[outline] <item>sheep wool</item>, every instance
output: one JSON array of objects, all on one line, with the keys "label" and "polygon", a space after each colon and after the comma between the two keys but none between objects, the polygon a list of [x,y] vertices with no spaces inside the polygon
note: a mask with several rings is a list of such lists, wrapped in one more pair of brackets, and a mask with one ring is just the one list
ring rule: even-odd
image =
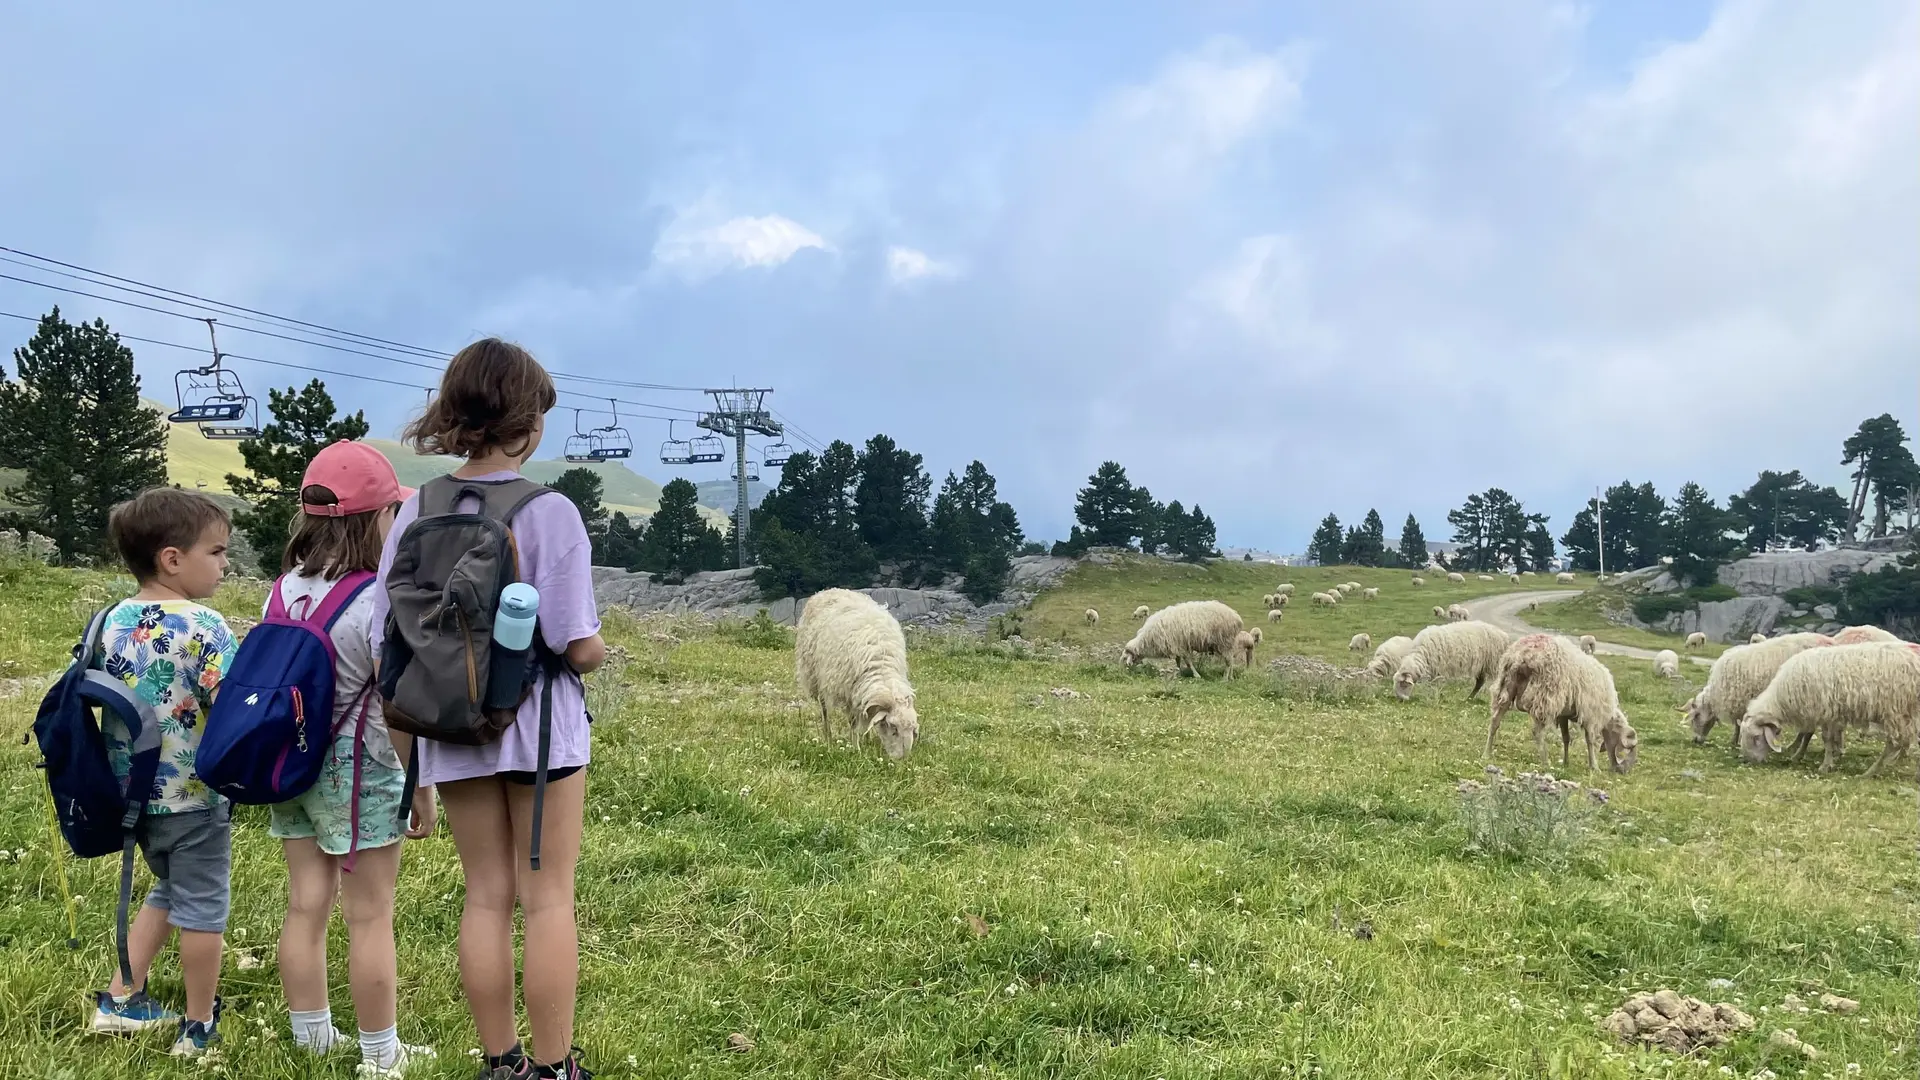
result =
[{"label": "sheep wool", "polygon": [[1807,649],[1787,659],[1767,687],[1748,704],[1740,735],[1741,748],[1750,761],[1763,762],[1770,751],[1778,751],[1782,732],[1796,732],[1793,760],[1798,762],[1813,734],[1820,734],[1823,745],[1822,773],[1833,770],[1846,728],[1854,728],[1882,734],[1886,745],[1879,759],[1863,774],[1868,778],[1912,747],[1920,717],[1920,648],[1904,643],[1878,642]]},{"label": "sheep wool", "polygon": [[1348,646],[1349,651],[1363,651],[1371,647],[1371,636],[1367,633],[1363,632],[1353,635]]},{"label": "sheep wool", "polygon": [[1294,593],[1296,586],[1291,583],[1278,585],[1274,591],[1276,595],[1288,596]]},{"label": "sheep wool", "polygon": [[1759,644],[1765,642],[1767,639],[1766,635],[1761,633],[1755,633],[1750,636],[1749,644]]},{"label": "sheep wool", "polygon": [[1568,572],[1561,572],[1556,575],[1556,582],[1562,584],[1572,584],[1575,580],[1575,575]]},{"label": "sheep wool", "polygon": [[1412,650],[1414,643],[1412,638],[1405,636],[1393,636],[1380,644],[1376,649],[1366,669],[1370,674],[1383,678],[1391,675],[1405,656]]},{"label": "sheep wool", "polygon": [[910,753],[919,729],[914,691],[909,681],[905,641],[899,622],[883,607],[863,593],[829,588],[806,600],[795,638],[796,678],[802,696],[820,703],[822,734],[831,742],[829,709],[848,716],[855,746],[872,730],[889,758],[898,762]]},{"label": "sheep wool", "polygon": [[1503,652],[1493,693],[1485,754],[1491,756],[1502,718],[1507,711],[1517,708],[1533,718],[1532,735],[1543,765],[1551,766],[1545,735],[1549,725],[1558,724],[1563,742],[1563,767],[1569,762],[1572,724],[1581,727],[1586,748],[1588,772],[1596,767],[1598,750],[1606,750],[1612,770],[1624,773],[1632,767],[1637,756],[1637,736],[1621,710],[1611,674],[1600,662],[1574,648],[1568,640],[1557,635],[1533,634],[1521,637]]},{"label": "sheep wool", "polygon": [[1334,593],[1322,592],[1314,592],[1311,597],[1311,602],[1317,606],[1336,606],[1338,602],[1337,598]]},{"label": "sheep wool", "polygon": [[1289,603],[1291,598],[1291,594],[1284,593],[1276,594],[1275,598],[1276,602],[1274,606],[1277,608],[1285,608]]},{"label": "sheep wool", "polygon": [[1433,617],[1437,619],[1444,620],[1448,618],[1448,612],[1445,606],[1435,605],[1432,610]]},{"label": "sheep wool", "polygon": [[1899,637],[1877,626],[1869,625],[1857,625],[1848,627],[1833,635],[1833,644],[1844,645],[1874,643],[1890,643],[1902,641]]},{"label": "sheep wool", "polygon": [[1468,621],[1471,617],[1471,613],[1465,606],[1458,604],[1452,604],[1447,607],[1445,615],[1451,621]]},{"label": "sheep wool", "polygon": [[1263,641],[1264,633],[1262,629],[1257,626],[1253,626],[1246,631],[1252,638],[1257,645]]},{"label": "sheep wool", "polygon": [[1704,632],[1697,631],[1689,634],[1685,640],[1685,646],[1690,649],[1704,647],[1707,642],[1707,638]]},{"label": "sheep wool", "polygon": [[1100,618],[1099,612],[1093,608],[1087,608],[1084,614],[1086,622],[1090,625],[1097,625]]},{"label": "sheep wool", "polygon": [[1251,668],[1253,664],[1255,651],[1259,641],[1255,631],[1241,631],[1235,637],[1231,656],[1229,658],[1229,672],[1235,665]]},{"label": "sheep wool", "polygon": [[1261,603],[1264,608],[1270,609],[1274,607],[1276,603],[1276,599],[1275,594],[1270,593],[1268,594],[1263,594],[1261,598]]},{"label": "sheep wool", "polygon": [[1472,699],[1495,673],[1508,643],[1507,634],[1487,623],[1467,621],[1428,626],[1413,637],[1413,646],[1401,660],[1394,674],[1395,694],[1403,700],[1410,697],[1412,686],[1417,682],[1432,679],[1473,679],[1473,686],[1468,695]]},{"label": "sheep wool", "polygon": [[1231,665],[1235,658],[1236,638],[1244,629],[1240,615],[1229,606],[1217,601],[1205,600],[1176,603],[1153,613],[1123,648],[1122,657],[1126,666],[1133,666],[1146,659],[1169,658],[1197,675],[1196,658],[1205,655],[1217,656]]},{"label": "sheep wool", "polygon": [[1137,620],[1146,618],[1150,613],[1150,609],[1148,605],[1143,604],[1136,607],[1133,612],[1133,617]]},{"label": "sheep wool", "polygon": [[1516,573],[1517,574],[1509,574],[1509,580],[1511,584],[1520,584],[1521,580],[1520,575]]},{"label": "sheep wool", "polygon": [[1272,609],[1268,613],[1269,622],[1279,622],[1282,618],[1284,613],[1283,609],[1277,607]]},{"label": "sheep wool", "polygon": [[1447,581],[1454,584],[1464,583],[1465,579],[1464,575],[1456,572],[1451,572],[1447,574]]},{"label": "sheep wool", "polygon": [[1581,635],[1578,640],[1578,644],[1582,653],[1590,656],[1595,653],[1597,645],[1597,639],[1592,635]]},{"label": "sheep wool", "polygon": [[1350,583],[1342,583],[1334,587],[1339,595],[1344,597],[1353,592],[1355,587]]},{"label": "sheep wool", "polygon": [[1714,661],[1705,685],[1684,707],[1695,743],[1702,744],[1716,723],[1724,720],[1735,727],[1734,746],[1739,746],[1738,726],[1750,703],[1769,683],[1787,659],[1807,649],[1831,645],[1831,638],[1815,633],[1796,633],[1770,639],[1764,643],[1735,646]]},{"label": "sheep wool", "polygon": [[1679,678],[1679,659],[1677,653],[1670,649],[1658,651],[1653,659],[1653,665],[1656,676],[1669,679]]},{"label": "sheep wool", "polygon": [[1411,578],[1411,585],[1415,587],[1423,587],[1427,584],[1425,578],[1417,575]]},{"label": "sheep wool", "polygon": [[1369,587],[1362,590],[1362,599],[1370,601],[1378,598],[1379,594],[1379,588],[1375,587]]},{"label": "sheep wool", "polygon": [[1477,580],[1484,581],[1491,581],[1495,580],[1492,575],[1484,574],[1476,575]]}]

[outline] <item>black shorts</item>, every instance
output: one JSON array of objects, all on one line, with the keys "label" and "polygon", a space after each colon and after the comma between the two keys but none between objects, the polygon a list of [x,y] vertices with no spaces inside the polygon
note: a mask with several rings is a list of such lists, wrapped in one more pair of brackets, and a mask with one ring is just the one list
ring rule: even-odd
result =
[{"label": "black shorts", "polygon": [[[507,783],[522,786],[533,786],[536,782],[536,772],[513,770],[496,774]],[[564,779],[580,771],[585,766],[576,765],[548,769],[547,779],[549,783]]]}]

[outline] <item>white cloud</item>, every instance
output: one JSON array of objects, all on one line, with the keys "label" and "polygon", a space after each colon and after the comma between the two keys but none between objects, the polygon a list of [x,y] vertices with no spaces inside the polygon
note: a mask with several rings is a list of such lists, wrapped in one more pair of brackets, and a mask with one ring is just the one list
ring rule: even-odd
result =
[{"label": "white cloud", "polygon": [[1318,319],[1310,303],[1311,267],[1298,239],[1284,234],[1265,234],[1244,239],[1231,258],[1198,281],[1189,300],[1197,307],[1178,316],[1191,335],[1195,320],[1224,316],[1232,328],[1259,348],[1286,362],[1287,373],[1297,375],[1322,369],[1339,347],[1339,336],[1335,330]]},{"label": "white cloud", "polygon": [[886,262],[889,278],[895,285],[903,285],[922,278],[951,278],[959,276],[961,270],[957,264],[935,259],[923,251],[905,246],[891,246],[886,253]]},{"label": "white cloud", "polygon": [[654,260],[692,279],[702,278],[728,270],[780,266],[803,250],[812,249],[829,252],[834,249],[821,235],[793,220],[777,214],[733,217],[717,220],[710,203],[702,202],[682,212],[663,230],[653,248]]}]

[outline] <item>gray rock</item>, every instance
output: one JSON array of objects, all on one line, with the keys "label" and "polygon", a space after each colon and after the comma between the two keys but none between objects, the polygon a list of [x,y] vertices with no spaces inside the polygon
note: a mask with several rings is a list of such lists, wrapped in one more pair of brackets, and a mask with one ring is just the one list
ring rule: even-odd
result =
[{"label": "gray rock", "polygon": [[1744,641],[1753,634],[1770,632],[1786,609],[1785,603],[1774,596],[1744,596],[1732,600],[1702,603],[1696,610],[1682,613],[1678,616],[1677,632],[1691,633],[1697,631],[1705,633],[1710,640],[1725,642]]},{"label": "gray rock", "polygon": [[1813,586],[1831,587],[1858,573],[1869,573],[1896,562],[1896,555],[1890,552],[1844,548],[1817,552],[1792,551],[1763,553],[1722,566],[1716,575],[1719,581],[1734,588],[1743,596],[1777,595],[1790,589]]},{"label": "gray rock", "polygon": [[1797,619],[1806,617],[1809,613],[1808,610],[1801,608],[1793,608],[1788,613],[1788,617]]},{"label": "gray rock", "polygon": [[1835,606],[1827,604],[1821,604],[1815,606],[1812,610],[1815,616],[1824,620],[1832,620],[1836,618],[1838,613]]},{"label": "gray rock", "polygon": [[1669,572],[1663,571],[1649,579],[1645,587],[1646,591],[1650,593],[1667,593],[1680,590],[1683,586]]},{"label": "gray rock", "polygon": [[1823,624],[1818,628],[1817,632],[1828,635],[1836,634],[1846,628],[1838,622],[1828,622]]}]

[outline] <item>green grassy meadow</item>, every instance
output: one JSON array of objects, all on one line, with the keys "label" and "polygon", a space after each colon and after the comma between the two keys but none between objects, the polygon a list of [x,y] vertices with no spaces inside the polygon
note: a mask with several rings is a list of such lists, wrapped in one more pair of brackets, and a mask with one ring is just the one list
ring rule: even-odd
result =
[{"label": "green grassy meadow", "polygon": [[[1277,677],[1196,680],[1112,662],[1133,605],[1214,596],[1255,615],[1260,594],[1290,576],[1302,593],[1266,644],[1339,660],[1350,634],[1417,631],[1431,605],[1513,587],[1503,582],[1411,589],[1403,572],[1144,565],[1082,568],[1026,616],[1036,660],[964,635],[912,634],[923,739],[904,764],[820,742],[814,712],[796,700],[786,639],[680,619],[606,616],[617,660],[591,681],[597,724],[579,897],[583,966],[578,1038],[600,1078],[1707,1077],[1735,1075],[1912,1077],[1920,1066],[1920,876],[1914,864],[1914,785],[1858,777],[1878,748],[1854,744],[1838,772],[1738,764],[1722,742],[1694,748],[1674,710],[1697,683],[1655,681],[1643,662],[1611,662],[1643,743],[1630,777],[1595,776],[1611,797],[1586,844],[1565,861],[1495,860],[1468,851],[1454,784],[1481,775],[1486,706],[1457,685],[1423,686],[1404,704],[1366,680],[1316,687]],[[108,977],[115,862],[60,859],[27,731],[41,687],[110,577],[13,566],[0,575],[0,653],[25,680],[0,692],[0,845],[18,854],[0,867],[0,1075],[120,1079],[208,1075],[167,1058],[165,1038],[120,1042],[83,1033],[83,995]],[[272,949],[284,907],[283,871],[260,810],[238,813],[222,1074],[269,1080],[353,1076],[354,1053],[311,1064],[291,1048]],[[456,970],[459,868],[444,830],[407,851],[399,901],[402,1036],[440,1049],[435,1077],[471,1079],[477,1069]],[[1760,1026],[1728,1046],[1683,1059],[1611,1045],[1593,1023],[1633,991],[1661,988],[1743,1004]],[[1381,600],[1314,614],[1304,596],[1321,577],[1381,585]],[[1863,1002],[1855,1016],[1783,1013],[1783,1001],[1830,990]],[[1494,760],[1510,772],[1535,767],[1522,716],[1506,724]],[[1789,1027],[1824,1056],[1811,1064],[1767,1047],[1770,1030]],[[336,1023],[351,1023],[342,930],[333,936]],[[83,951],[69,953],[59,865],[78,896]],[[258,591],[235,587],[218,600],[236,615],[257,610]],[[156,967],[156,995],[181,999],[170,953]],[[725,1049],[733,1032],[753,1040],[750,1053]]]}]

